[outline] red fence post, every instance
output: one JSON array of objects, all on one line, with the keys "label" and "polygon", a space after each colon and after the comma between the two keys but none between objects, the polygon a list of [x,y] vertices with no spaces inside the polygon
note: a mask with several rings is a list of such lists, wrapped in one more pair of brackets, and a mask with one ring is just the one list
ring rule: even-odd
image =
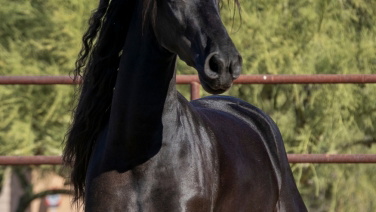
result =
[{"label": "red fence post", "polygon": [[195,82],[191,82],[190,84],[191,92],[191,100],[194,100],[200,98],[200,85],[199,83],[194,81]]}]

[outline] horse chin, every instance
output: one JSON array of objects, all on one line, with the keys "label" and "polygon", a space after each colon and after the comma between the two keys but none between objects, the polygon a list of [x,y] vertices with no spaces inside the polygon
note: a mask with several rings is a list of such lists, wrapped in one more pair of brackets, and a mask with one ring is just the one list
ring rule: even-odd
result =
[{"label": "horse chin", "polygon": [[225,86],[217,87],[214,88],[207,83],[201,80],[202,87],[203,87],[205,91],[211,94],[216,95],[221,94],[228,90],[231,86],[231,83],[229,86]]}]

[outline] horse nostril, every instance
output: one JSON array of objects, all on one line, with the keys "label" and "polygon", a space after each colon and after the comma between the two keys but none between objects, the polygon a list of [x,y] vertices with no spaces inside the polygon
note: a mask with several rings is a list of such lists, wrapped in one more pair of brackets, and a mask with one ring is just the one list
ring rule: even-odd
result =
[{"label": "horse nostril", "polygon": [[205,64],[205,72],[208,78],[214,79],[218,78],[221,73],[225,67],[225,63],[224,62],[217,53],[211,53],[207,58]]},{"label": "horse nostril", "polygon": [[209,66],[211,70],[217,73],[219,73],[219,71],[223,66],[223,62],[219,59],[217,55],[214,55],[214,56],[210,58],[209,62]]},{"label": "horse nostril", "polygon": [[232,76],[233,79],[237,79],[240,75],[241,74],[242,62],[242,58],[239,54],[238,56],[235,60],[231,62],[230,68],[230,72]]}]

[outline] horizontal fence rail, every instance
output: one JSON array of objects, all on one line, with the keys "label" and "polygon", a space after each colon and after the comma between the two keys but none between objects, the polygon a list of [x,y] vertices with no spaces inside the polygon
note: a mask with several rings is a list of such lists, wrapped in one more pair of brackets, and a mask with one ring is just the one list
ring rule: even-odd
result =
[{"label": "horizontal fence rail", "polygon": [[[353,84],[360,83],[358,84],[372,83],[376,83],[376,74],[352,74],[348,75],[332,74],[320,74],[316,75],[241,75],[238,79],[233,82],[236,84],[349,84],[347,83]],[[80,82],[79,79],[77,83],[73,81],[72,77],[66,76],[0,76],[0,84],[5,85],[13,85],[17,84],[28,85],[41,85],[64,84],[76,84]],[[199,83],[199,79],[197,75],[177,75],[177,84],[191,84],[194,82]]]},{"label": "horizontal fence rail", "polygon": [[[376,83],[376,74],[352,74],[348,75],[332,74],[317,74],[315,75],[241,75],[238,79],[234,81],[234,84],[357,84]],[[288,154],[289,163],[376,163],[376,154]],[[0,76],[0,85],[66,85],[77,84],[81,82],[81,80],[74,81],[71,76]],[[0,156],[0,165],[62,165],[62,160],[60,156]],[[177,84],[186,84],[190,85],[191,91],[191,99],[195,99],[200,98],[200,83],[198,75],[177,75],[176,80]]]},{"label": "horizontal fence rail", "polygon": [[[339,163],[376,163],[376,155],[370,154],[288,154],[288,159],[290,163],[325,163],[329,164],[334,163],[338,164]],[[0,165],[62,165],[62,160],[61,156],[0,156]]]}]

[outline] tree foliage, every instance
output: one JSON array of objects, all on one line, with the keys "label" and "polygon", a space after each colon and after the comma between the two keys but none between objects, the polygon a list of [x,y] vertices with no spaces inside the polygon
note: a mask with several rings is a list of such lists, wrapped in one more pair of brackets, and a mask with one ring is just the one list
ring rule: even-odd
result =
[{"label": "tree foliage", "polygon": [[[68,75],[73,68],[74,63],[80,43],[80,39],[84,25],[84,21],[89,14],[90,10],[87,6],[88,2],[58,0],[54,1],[32,0],[18,0],[10,1],[0,0],[1,6],[0,11],[0,65],[0,75]],[[32,155],[36,154],[57,155],[61,153],[60,141],[64,135],[66,126],[70,119],[70,107],[72,103],[72,86],[20,86],[2,86],[0,93],[0,115],[1,119],[0,126],[0,137],[0,155]],[[93,9],[95,1],[90,1]]]},{"label": "tree foliage", "polygon": [[[68,75],[73,68],[75,59],[81,44],[80,38],[85,28],[90,11],[96,6],[96,0],[74,1],[56,0],[52,1],[34,0],[14,0],[10,1],[0,0],[0,57],[0,75]],[[2,85],[0,91],[0,155],[61,155],[61,144],[71,117],[70,112],[73,101],[73,86],[46,86]],[[0,183],[4,172],[4,167],[0,167]],[[47,170],[55,170],[50,167],[46,167]]]},{"label": "tree foliage", "polygon": [[[230,34],[243,57],[243,74],[376,74],[376,1],[372,0],[297,0],[241,0],[241,20],[234,4],[223,2],[221,14]],[[376,86],[371,84],[364,85],[251,85],[235,86],[227,93],[241,98],[259,107],[271,115],[278,125],[282,133],[289,153],[376,153],[375,140],[376,108],[374,91]],[[72,69],[81,43],[81,37],[91,10],[97,6],[97,0],[76,1],[70,0],[14,0],[10,1],[0,0],[0,75],[68,75]],[[61,155],[61,142],[71,117],[70,110],[73,100],[73,86],[2,86],[0,90],[0,155]],[[292,165],[297,182],[310,211],[374,211],[376,206],[373,200],[376,198],[376,169],[375,165],[309,165]],[[179,73],[197,73],[180,62],[178,64]]]}]

